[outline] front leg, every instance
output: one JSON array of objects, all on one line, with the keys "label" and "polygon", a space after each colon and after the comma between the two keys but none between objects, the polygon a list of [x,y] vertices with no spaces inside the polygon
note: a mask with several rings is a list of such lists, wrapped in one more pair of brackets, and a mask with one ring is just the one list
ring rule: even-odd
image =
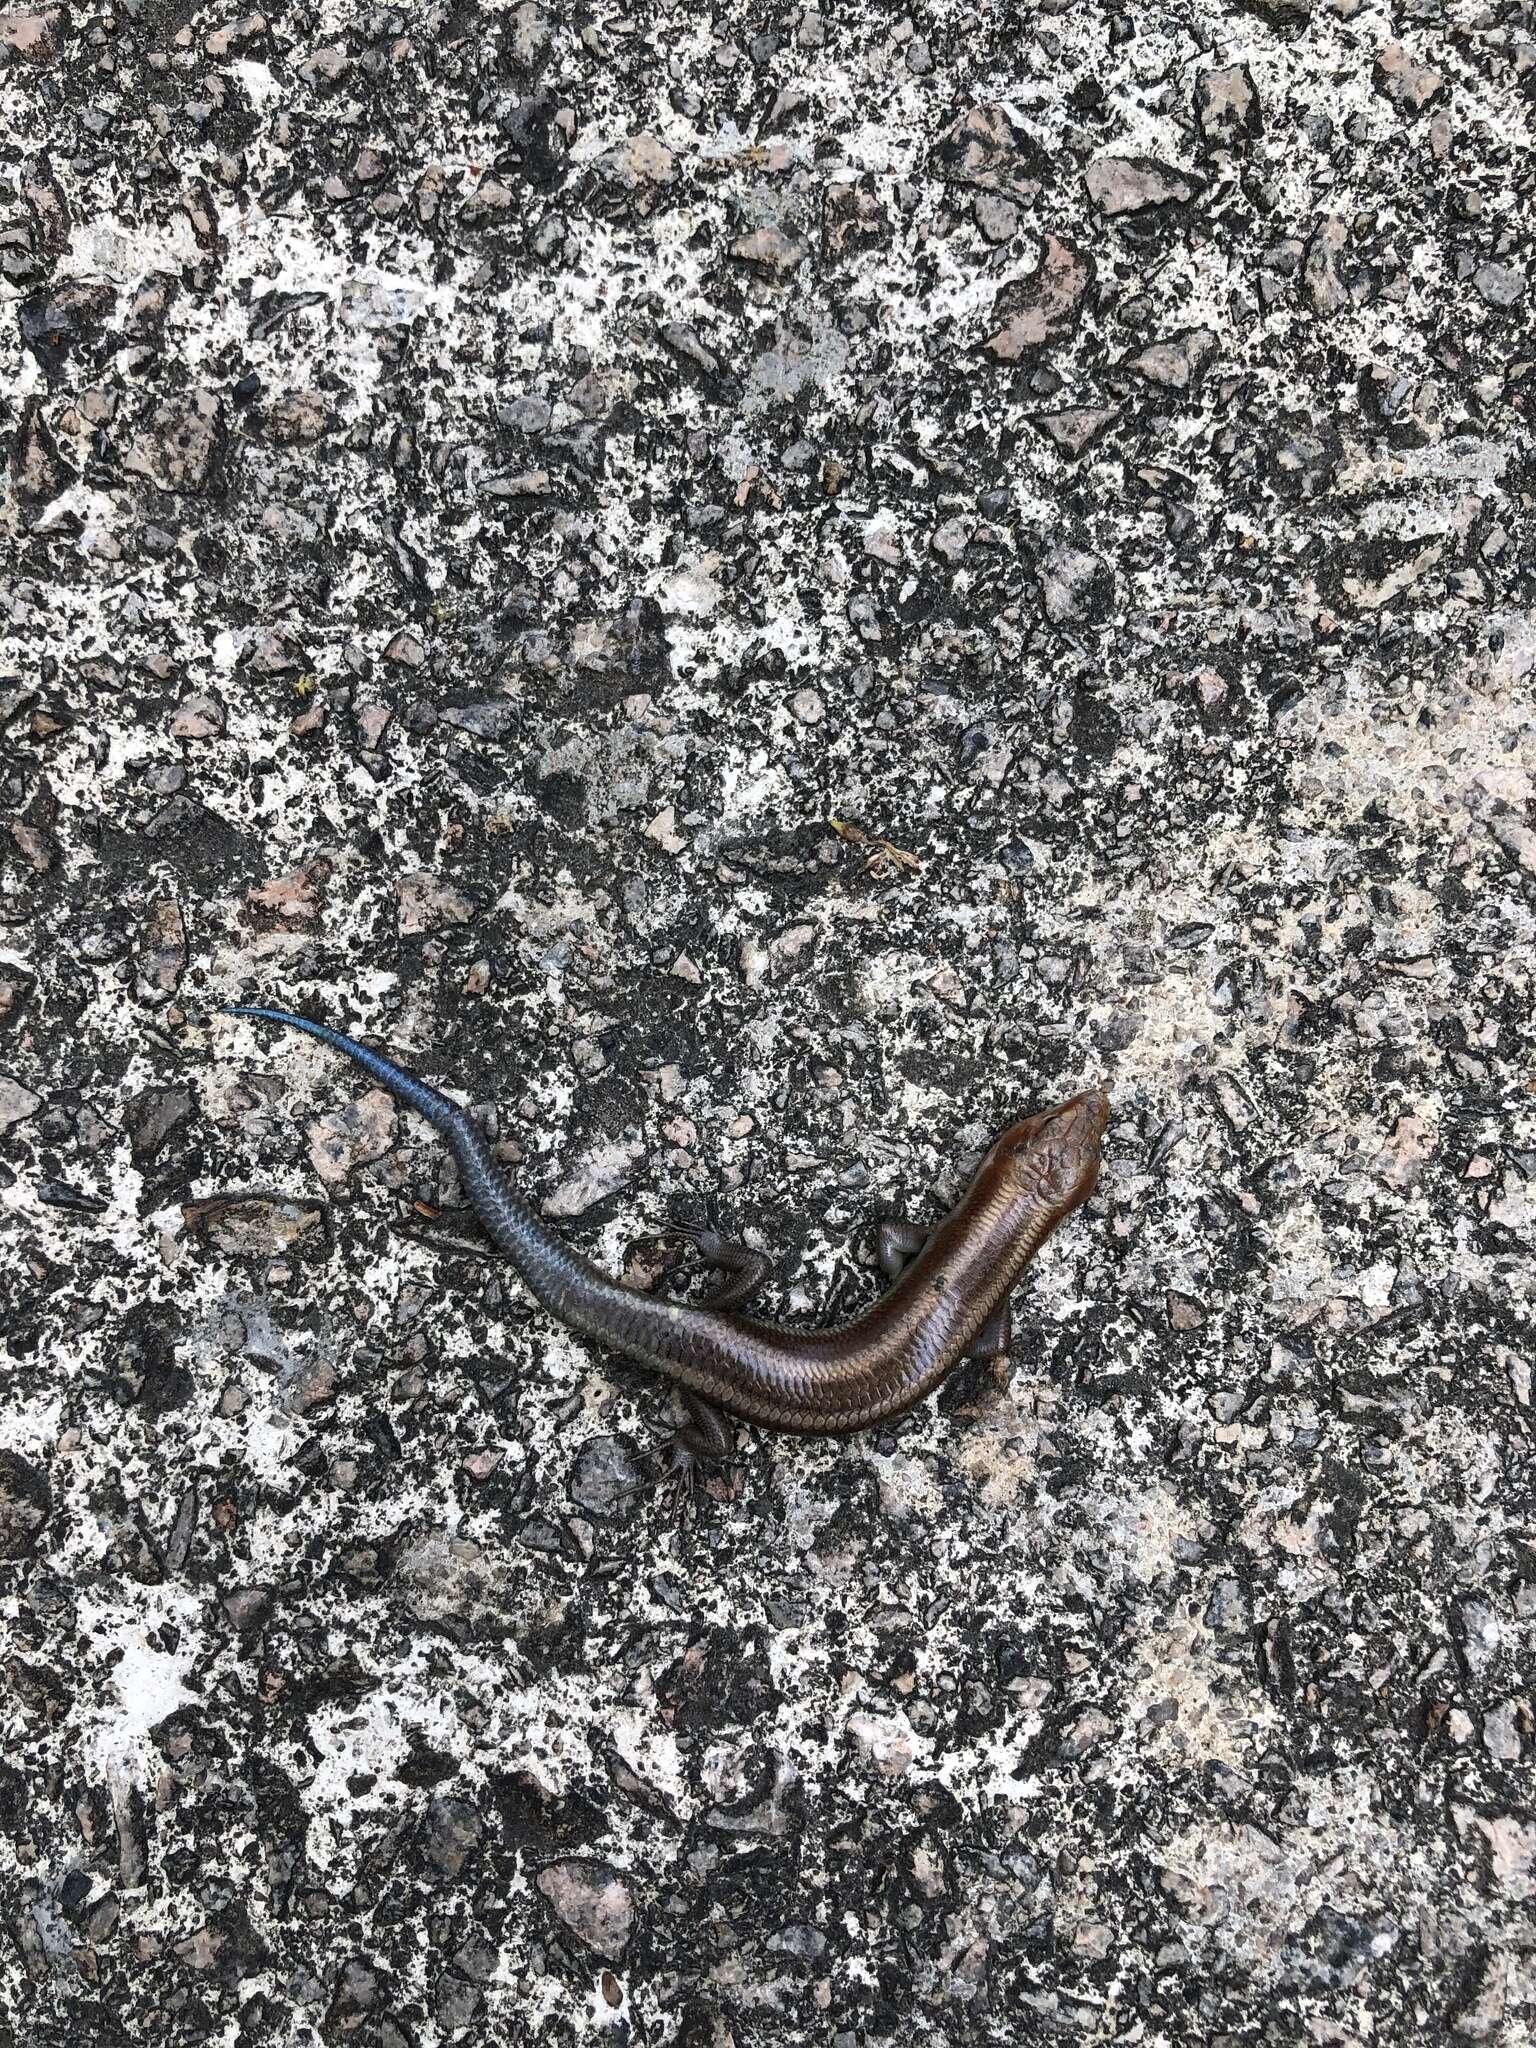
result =
[{"label": "front leg", "polygon": [[[901,1217],[882,1220],[877,1229],[876,1244],[877,1260],[886,1279],[894,1284],[908,1265],[924,1248],[929,1232]],[[1011,1304],[1005,1299],[973,1339],[965,1354],[967,1360],[988,1360],[1007,1353],[1012,1345]]]},{"label": "front leg", "polygon": [[1005,1298],[972,1341],[965,1355],[970,1360],[986,1360],[1005,1355],[1011,1350],[1013,1338],[1011,1303]]},{"label": "front leg", "polygon": [[927,1230],[902,1218],[886,1218],[877,1226],[876,1243],[877,1261],[886,1280],[895,1283],[908,1263],[921,1252],[930,1234]]}]

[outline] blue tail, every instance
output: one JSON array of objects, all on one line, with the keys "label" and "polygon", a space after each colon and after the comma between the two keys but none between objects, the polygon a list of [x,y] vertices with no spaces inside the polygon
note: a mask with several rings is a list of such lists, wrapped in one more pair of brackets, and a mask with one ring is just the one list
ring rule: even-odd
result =
[{"label": "blue tail", "polygon": [[298,1030],[346,1054],[391,1093],[418,1112],[439,1129],[445,1129],[465,1115],[463,1111],[436,1090],[342,1032],[277,1008],[252,1005],[220,1005],[220,1013],[258,1018]]}]

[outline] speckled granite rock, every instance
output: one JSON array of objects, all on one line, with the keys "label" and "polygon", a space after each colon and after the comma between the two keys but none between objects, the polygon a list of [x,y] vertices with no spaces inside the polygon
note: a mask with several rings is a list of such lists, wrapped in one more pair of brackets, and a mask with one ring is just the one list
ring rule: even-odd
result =
[{"label": "speckled granite rock", "polygon": [[[105,0],[0,13],[0,533],[5,824],[0,977],[6,1376],[0,1415],[0,1589],[8,1619],[0,1790],[0,2033],[40,2044],[837,2043],[1530,2043],[1536,2028],[1531,1297],[1535,888],[1530,4],[932,7],[630,14],[525,4],[227,11],[170,0]],[[440,1146],[321,1049],[206,1015],[242,995],[348,1022],[493,1116],[506,1159],[563,1230],[639,1284],[676,1284],[671,1219],[711,1209],[778,1256],[777,1311],[847,1310],[874,1295],[869,1226],[885,1206],[935,1214],[989,1134],[1038,1100],[1105,1076],[1117,1100],[1104,1185],[1024,1290],[1011,1371],[966,1371],[931,1408],[862,1442],[754,1440],[681,1529],[642,1481],[663,1392],[549,1327],[485,1250]]]}]

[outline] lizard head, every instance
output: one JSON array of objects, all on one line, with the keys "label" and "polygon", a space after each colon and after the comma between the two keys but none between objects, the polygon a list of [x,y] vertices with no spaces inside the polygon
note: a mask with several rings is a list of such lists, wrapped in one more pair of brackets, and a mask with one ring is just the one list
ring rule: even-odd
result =
[{"label": "lizard head", "polygon": [[1097,1180],[1100,1162],[1100,1141],[1109,1119],[1108,1092],[1094,1087],[1057,1106],[1032,1115],[1011,1128],[999,1141],[993,1153],[1010,1173],[1026,1181],[1053,1206],[1069,1210],[1087,1198]]}]

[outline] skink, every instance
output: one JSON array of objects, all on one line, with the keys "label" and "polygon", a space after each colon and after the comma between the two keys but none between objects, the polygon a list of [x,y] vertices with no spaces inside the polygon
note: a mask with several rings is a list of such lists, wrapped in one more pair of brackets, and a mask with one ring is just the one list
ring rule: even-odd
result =
[{"label": "skink", "polygon": [[731,1276],[709,1301],[697,1307],[667,1300],[617,1284],[543,1225],[510,1185],[469,1113],[433,1088],[340,1031],[277,1008],[236,1004],[224,1013],[262,1019],[301,1031],[347,1055],[392,1095],[424,1117],[446,1138],[467,1195],[487,1232],[543,1306],[578,1335],[661,1373],[682,1392],[696,1430],[677,1439],[677,1452],[722,1455],[731,1443],[718,1410],[776,1430],[818,1435],[850,1432],[901,1414],[924,1398],[964,1356],[990,1356],[1009,1347],[1009,1293],[1046,1238],[1094,1190],[1108,1111],[1107,1095],[1095,1088],[1015,1124],[992,1146],[960,1203],[928,1236],[902,1222],[881,1226],[880,1263],[893,1284],[876,1304],[852,1320],[817,1331],[784,1328],[733,1311],[769,1271],[764,1256],[701,1231],[690,1232],[707,1260]]}]

